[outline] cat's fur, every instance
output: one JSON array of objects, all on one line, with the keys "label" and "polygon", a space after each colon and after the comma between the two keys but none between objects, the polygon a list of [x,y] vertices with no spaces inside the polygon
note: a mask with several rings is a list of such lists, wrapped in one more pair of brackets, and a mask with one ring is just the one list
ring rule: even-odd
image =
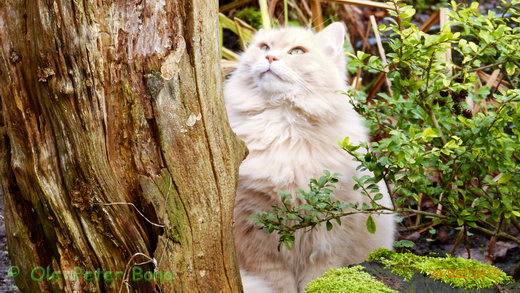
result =
[{"label": "cat's fur", "polygon": [[[317,178],[326,170],[343,174],[333,194],[333,198],[347,203],[369,201],[358,191],[353,191],[353,175],[362,176],[355,168],[359,165],[343,150],[335,142],[349,136],[351,142],[356,143],[368,140],[368,135],[360,117],[348,102],[347,97],[337,92],[346,90],[345,67],[343,45],[345,30],[342,23],[333,23],[317,35],[306,29],[292,27],[258,32],[250,46],[241,57],[240,65],[225,86],[225,98],[230,122],[233,129],[249,148],[249,154],[240,167],[238,189],[234,214],[234,233],[239,265],[243,273],[246,292],[303,292],[309,281],[322,275],[327,269],[362,262],[370,251],[382,247],[391,248],[394,238],[394,222],[391,215],[374,215],[377,228],[376,234],[368,233],[366,226],[366,215],[354,215],[343,218],[341,226],[334,224],[333,231],[327,231],[322,227],[308,232],[298,231],[292,251],[285,248],[277,251],[278,237],[276,233],[270,234],[258,229],[250,219],[251,214],[267,210],[280,203],[279,191],[294,193],[296,187],[306,188],[310,178]],[[378,184],[385,196],[380,202],[390,208],[391,203],[384,184]],[[289,55],[289,50],[298,46],[305,48],[306,53],[298,50]],[[270,64],[268,58],[278,58]]]}]

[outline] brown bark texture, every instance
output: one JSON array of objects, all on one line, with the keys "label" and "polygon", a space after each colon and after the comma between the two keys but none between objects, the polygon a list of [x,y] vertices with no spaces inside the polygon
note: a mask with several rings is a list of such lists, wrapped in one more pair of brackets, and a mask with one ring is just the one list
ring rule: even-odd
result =
[{"label": "brown bark texture", "polygon": [[[5,0],[0,3],[0,178],[5,198],[5,213],[10,259],[21,271],[15,282],[22,292],[236,292],[241,290],[235,258],[232,231],[232,214],[238,167],[246,152],[244,145],[235,137],[228,124],[222,97],[219,63],[217,1],[149,0]],[[157,271],[156,281],[138,280],[139,275],[132,276],[132,266],[139,263],[144,271]],[[39,281],[42,271],[33,269],[39,266],[63,274]],[[174,272],[174,281],[158,280],[160,272]],[[126,273],[118,280],[116,274],[119,270]],[[86,275],[97,270],[103,273]]]}]

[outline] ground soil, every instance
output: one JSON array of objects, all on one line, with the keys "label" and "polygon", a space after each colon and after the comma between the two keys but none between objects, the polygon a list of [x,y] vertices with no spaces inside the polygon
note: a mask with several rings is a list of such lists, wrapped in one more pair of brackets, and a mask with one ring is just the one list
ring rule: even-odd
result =
[{"label": "ground soil", "polygon": [[[401,240],[411,236],[415,242],[416,246],[410,249],[414,253],[420,255],[432,255],[444,256],[447,254],[452,254],[453,245],[458,231],[441,226],[437,228],[437,235],[431,235],[426,231],[419,235],[402,235]],[[511,241],[498,240],[495,246],[492,264],[504,271],[509,275],[513,275],[513,272],[520,262],[520,247],[515,243]],[[468,253],[471,258],[484,263],[489,263],[486,259],[488,252],[488,248],[490,240],[489,236],[476,233],[463,242],[462,240],[453,254],[456,256],[468,257]],[[520,237],[520,233],[512,228],[509,234]]]}]

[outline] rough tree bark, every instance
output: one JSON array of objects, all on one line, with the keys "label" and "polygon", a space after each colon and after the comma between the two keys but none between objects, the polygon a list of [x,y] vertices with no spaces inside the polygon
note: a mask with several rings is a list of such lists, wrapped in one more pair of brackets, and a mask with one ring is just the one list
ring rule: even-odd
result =
[{"label": "rough tree bark", "polygon": [[[245,148],[229,128],[221,94],[218,39],[217,1],[191,0],[124,0],[104,1],[82,0],[7,0],[0,3],[0,135],[0,176],[5,198],[5,212],[10,258],[22,273],[15,280],[22,292],[60,292],[67,291],[114,292],[131,287],[140,292],[240,292],[240,283],[234,257],[232,230],[232,213],[238,166],[245,155]],[[176,273],[172,282],[132,282],[126,286],[120,281],[88,281],[82,274],[76,278],[65,276],[53,280],[33,281],[30,274],[34,267],[40,266],[67,274],[76,270],[128,271],[132,264],[147,262],[151,257],[157,262],[143,265],[145,269]]]}]

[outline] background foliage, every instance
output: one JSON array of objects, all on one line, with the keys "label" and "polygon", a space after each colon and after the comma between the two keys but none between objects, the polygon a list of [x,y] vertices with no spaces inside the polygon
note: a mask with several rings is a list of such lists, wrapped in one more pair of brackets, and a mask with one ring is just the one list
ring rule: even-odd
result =
[{"label": "background foliage", "polygon": [[[350,56],[350,68],[360,67],[369,72],[383,74],[390,82],[387,91],[368,98],[365,90],[352,90],[347,94],[356,111],[366,119],[375,141],[358,145],[350,144],[347,137],[340,145],[358,161],[360,168],[372,171],[374,175],[357,178],[356,188],[372,200],[372,204],[331,202],[329,195],[339,175],[327,173],[322,178],[310,180],[309,191],[299,190],[297,196],[304,200],[304,205],[293,206],[291,195],[282,193],[283,206],[257,215],[257,222],[269,232],[278,231],[284,244],[290,248],[296,230],[326,223],[327,229],[332,229],[331,221],[353,213],[396,212],[412,215],[406,219],[428,227],[431,234],[436,234],[435,226],[441,223],[459,230],[459,240],[471,234],[471,228],[496,237],[501,237],[520,243],[518,239],[506,233],[510,223],[517,226],[520,215],[520,158],[518,154],[520,147],[520,93],[518,89],[520,56],[519,48],[519,20],[518,1],[503,1],[501,8],[483,15],[478,12],[478,3],[467,5],[452,2],[447,21],[438,32],[429,33],[423,31],[411,21],[415,11],[414,7],[397,2],[387,3],[396,8],[389,11],[388,24],[379,26],[378,31],[385,36],[386,62],[380,57],[359,51]],[[374,202],[382,197],[376,183],[383,179],[389,188],[395,207],[383,207]],[[421,209],[423,201],[431,201],[436,207],[436,212],[428,212]],[[483,85],[479,75],[495,75],[495,80]],[[374,222],[370,216],[367,221],[367,230],[376,231]],[[400,241],[397,246],[409,246],[410,242]]]}]

